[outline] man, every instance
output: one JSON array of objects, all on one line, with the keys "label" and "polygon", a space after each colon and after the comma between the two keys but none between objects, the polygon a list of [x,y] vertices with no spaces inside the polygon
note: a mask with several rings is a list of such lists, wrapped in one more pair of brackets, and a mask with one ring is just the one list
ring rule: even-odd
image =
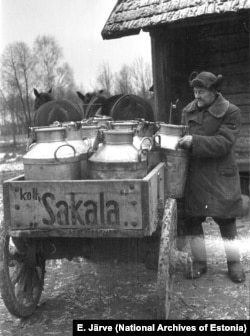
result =
[{"label": "man", "polygon": [[229,277],[235,282],[241,282],[245,280],[245,275],[240,260],[239,248],[237,244],[236,217],[241,216],[242,204],[239,174],[234,154],[234,147],[241,125],[239,108],[227,101],[218,91],[223,78],[221,74],[217,76],[209,72],[191,73],[189,81],[194,93],[195,100],[190,103],[183,109],[182,118],[182,124],[189,126],[189,134],[180,139],[179,146],[189,150],[190,156],[189,168],[184,200],[186,232],[190,237],[190,245],[193,256],[193,270],[186,275],[191,279],[199,278],[207,269],[206,251],[202,224],[207,216],[212,217],[219,226],[226,253]]}]

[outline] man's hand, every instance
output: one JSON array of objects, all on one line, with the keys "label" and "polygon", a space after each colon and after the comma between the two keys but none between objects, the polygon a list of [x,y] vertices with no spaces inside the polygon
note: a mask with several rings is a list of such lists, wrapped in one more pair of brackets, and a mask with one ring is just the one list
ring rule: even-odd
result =
[{"label": "man's hand", "polygon": [[193,137],[190,135],[186,135],[180,139],[178,143],[178,146],[183,148],[185,149],[189,149],[191,147],[192,143],[192,141]]}]

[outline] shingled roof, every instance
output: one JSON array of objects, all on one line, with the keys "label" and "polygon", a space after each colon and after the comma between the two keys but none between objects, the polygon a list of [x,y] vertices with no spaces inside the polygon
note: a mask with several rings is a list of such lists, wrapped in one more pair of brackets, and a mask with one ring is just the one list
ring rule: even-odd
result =
[{"label": "shingled roof", "polygon": [[163,24],[186,20],[192,18],[197,18],[201,16],[226,13],[238,12],[243,10],[250,9],[250,0],[118,0],[105,25],[102,31],[102,35],[103,39],[111,39],[124,36],[138,34],[141,29],[149,28]]}]

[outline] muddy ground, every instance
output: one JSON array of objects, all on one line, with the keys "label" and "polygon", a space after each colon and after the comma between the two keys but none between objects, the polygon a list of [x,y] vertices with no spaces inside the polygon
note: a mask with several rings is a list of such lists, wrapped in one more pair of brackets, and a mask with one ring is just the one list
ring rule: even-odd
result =
[{"label": "muddy ground", "polygon": [[[117,258],[107,259],[93,259],[74,258],[71,262],[66,259],[46,261],[46,270],[45,285],[40,302],[35,312],[30,318],[21,320],[14,317],[8,312],[0,297],[0,335],[36,336],[53,335],[67,336],[72,334],[72,319],[95,319],[152,320],[156,318],[156,286],[157,274],[155,270],[147,269],[143,263],[125,257],[117,256]],[[237,220],[239,243],[246,274],[246,281],[241,284],[235,284],[228,279],[225,254],[217,225],[211,220],[204,223],[206,238],[208,258],[208,272],[201,278],[197,280],[186,280],[183,267],[176,269],[173,281],[173,289],[171,295],[171,307],[169,319],[186,320],[250,320],[250,218],[247,214],[244,218]],[[17,150],[3,147],[0,152],[9,152],[8,157],[0,154],[0,163],[1,181],[20,174],[23,170],[21,155],[25,147],[21,147]],[[1,188],[0,199],[0,220],[3,220],[3,201]],[[184,250],[189,251],[188,245],[183,246]]]}]

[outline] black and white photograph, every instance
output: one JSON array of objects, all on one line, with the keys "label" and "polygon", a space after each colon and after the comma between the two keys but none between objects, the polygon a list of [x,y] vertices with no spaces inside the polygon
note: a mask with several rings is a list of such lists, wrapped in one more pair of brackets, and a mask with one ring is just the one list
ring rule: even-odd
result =
[{"label": "black and white photograph", "polygon": [[0,301],[0,336],[74,336],[88,332],[155,332],[204,331],[247,332],[250,313],[250,0],[0,0]]}]

